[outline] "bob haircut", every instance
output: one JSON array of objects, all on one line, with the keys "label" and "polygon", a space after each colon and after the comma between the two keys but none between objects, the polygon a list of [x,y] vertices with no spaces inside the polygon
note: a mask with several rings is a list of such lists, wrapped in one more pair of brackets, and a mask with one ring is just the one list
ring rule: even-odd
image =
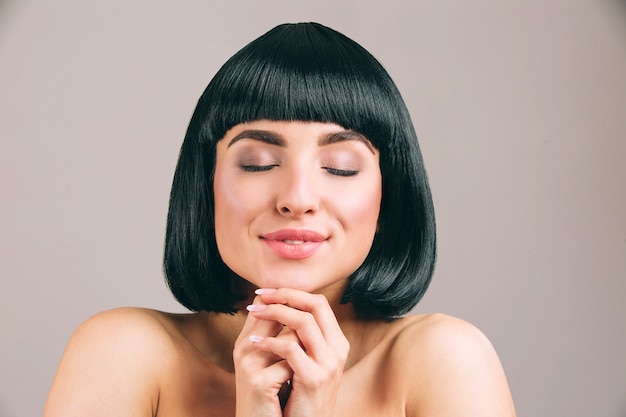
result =
[{"label": "bob haircut", "polygon": [[205,89],[192,116],[180,153],[170,197],[164,255],[164,271],[167,283],[177,300],[191,311],[237,312],[236,304],[245,297],[233,290],[235,275],[223,262],[218,252],[214,230],[213,177],[217,143],[232,126],[249,121],[266,120],[328,122],[362,133],[378,149],[382,181],[382,196],[378,229],[365,262],[350,276],[341,303],[351,302],[357,314],[366,319],[392,319],[408,313],[422,297],[431,280],[436,256],[436,234],[432,199],[416,135],[408,111],[396,86],[381,64],[360,45],[336,31],[316,23],[281,24],[248,44],[225,63]]}]

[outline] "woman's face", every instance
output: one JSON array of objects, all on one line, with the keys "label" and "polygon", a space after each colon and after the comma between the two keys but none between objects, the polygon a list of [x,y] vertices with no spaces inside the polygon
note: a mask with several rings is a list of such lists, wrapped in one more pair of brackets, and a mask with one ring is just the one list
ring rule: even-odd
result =
[{"label": "woman's face", "polygon": [[236,125],[218,142],[214,180],[215,230],[218,248],[223,261],[236,273],[257,287],[273,288],[289,287],[311,292],[343,292],[347,277],[360,266],[369,252],[377,227],[382,192],[378,152],[364,136],[330,123],[270,121],[263,120]]}]

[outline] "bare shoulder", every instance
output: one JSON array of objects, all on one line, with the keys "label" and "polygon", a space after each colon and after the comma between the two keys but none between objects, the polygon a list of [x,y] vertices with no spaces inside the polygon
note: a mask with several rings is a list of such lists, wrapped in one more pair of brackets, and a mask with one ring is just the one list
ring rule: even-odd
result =
[{"label": "bare shoulder", "polygon": [[397,325],[399,329],[392,350],[391,360],[398,366],[394,366],[396,377],[405,382],[404,386],[409,387],[407,394],[407,415],[418,416],[422,415],[437,416],[514,416],[515,412],[509,388],[502,366],[495,350],[489,340],[477,327],[463,320],[442,314],[408,316],[401,319]]},{"label": "bare shoulder", "polygon": [[168,325],[168,315],[157,311],[133,308],[122,308],[99,313],[83,322],[76,330],[68,343],[53,383],[44,414],[45,417],[53,417],[59,415],[114,415],[153,416],[156,409],[159,396],[159,384],[162,377],[162,370],[168,367],[168,361],[175,348],[173,327]]},{"label": "bare shoulder", "polygon": [[73,339],[92,336],[99,336],[103,334],[123,336],[127,337],[139,333],[144,336],[148,333],[153,336],[167,333],[165,324],[169,321],[169,314],[154,310],[131,307],[122,307],[98,313],[84,321],[78,328],[72,337]]},{"label": "bare shoulder", "polygon": [[[417,349],[431,351],[435,355],[443,349],[455,350],[457,354],[468,353],[472,350],[477,349],[482,352],[493,350],[492,345],[483,333],[475,326],[468,322],[452,316],[436,313],[438,314],[412,315],[399,319],[397,324],[398,330],[395,348],[413,350]],[[454,352],[446,352],[449,354]]]},{"label": "bare shoulder", "polygon": [[425,315],[413,315],[399,319],[395,326],[397,328],[392,349],[392,357],[406,364],[419,368],[421,376],[435,375],[446,370],[447,367],[457,368],[459,363],[463,364],[467,362],[474,364],[479,360],[488,362],[499,361],[493,347],[485,335],[475,326],[463,320],[443,314],[429,314]]},{"label": "bare shoulder", "polygon": [[176,328],[172,324],[171,315],[154,310],[126,307],[101,312],[91,317],[82,323],[73,334],[67,348],[72,353],[89,352],[95,354],[114,356],[117,360],[124,359],[140,360],[140,362],[146,362],[157,356],[161,362],[167,350],[172,348],[175,338]]}]

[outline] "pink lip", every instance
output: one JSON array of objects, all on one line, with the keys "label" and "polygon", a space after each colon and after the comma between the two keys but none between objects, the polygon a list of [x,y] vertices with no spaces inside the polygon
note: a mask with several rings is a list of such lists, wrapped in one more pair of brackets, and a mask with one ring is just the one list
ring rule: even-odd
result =
[{"label": "pink lip", "polygon": [[310,230],[296,229],[280,229],[260,236],[274,253],[281,257],[289,259],[303,259],[312,256],[327,238],[321,234]]}]

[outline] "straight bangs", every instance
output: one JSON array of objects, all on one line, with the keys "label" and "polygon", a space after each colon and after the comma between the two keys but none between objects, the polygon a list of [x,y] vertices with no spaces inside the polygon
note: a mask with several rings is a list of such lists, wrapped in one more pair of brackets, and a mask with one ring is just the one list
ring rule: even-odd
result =
[{"label": "straight bangs", "polygon": [[378,138],[390,138],[394,129],[390,122],[396,118],[390,110],[394,108],[395,86],[379,62],[358,44],[341,34],[317,24],[281,25],[249,44],[232,57],[221,69],[208,86],[201,100],[211,105],[203,106],[202,141],[214,143],[223,137],[229,129],[238,124],[258,120],[272,120],[330,122],[363,134],[377,147]]}]

